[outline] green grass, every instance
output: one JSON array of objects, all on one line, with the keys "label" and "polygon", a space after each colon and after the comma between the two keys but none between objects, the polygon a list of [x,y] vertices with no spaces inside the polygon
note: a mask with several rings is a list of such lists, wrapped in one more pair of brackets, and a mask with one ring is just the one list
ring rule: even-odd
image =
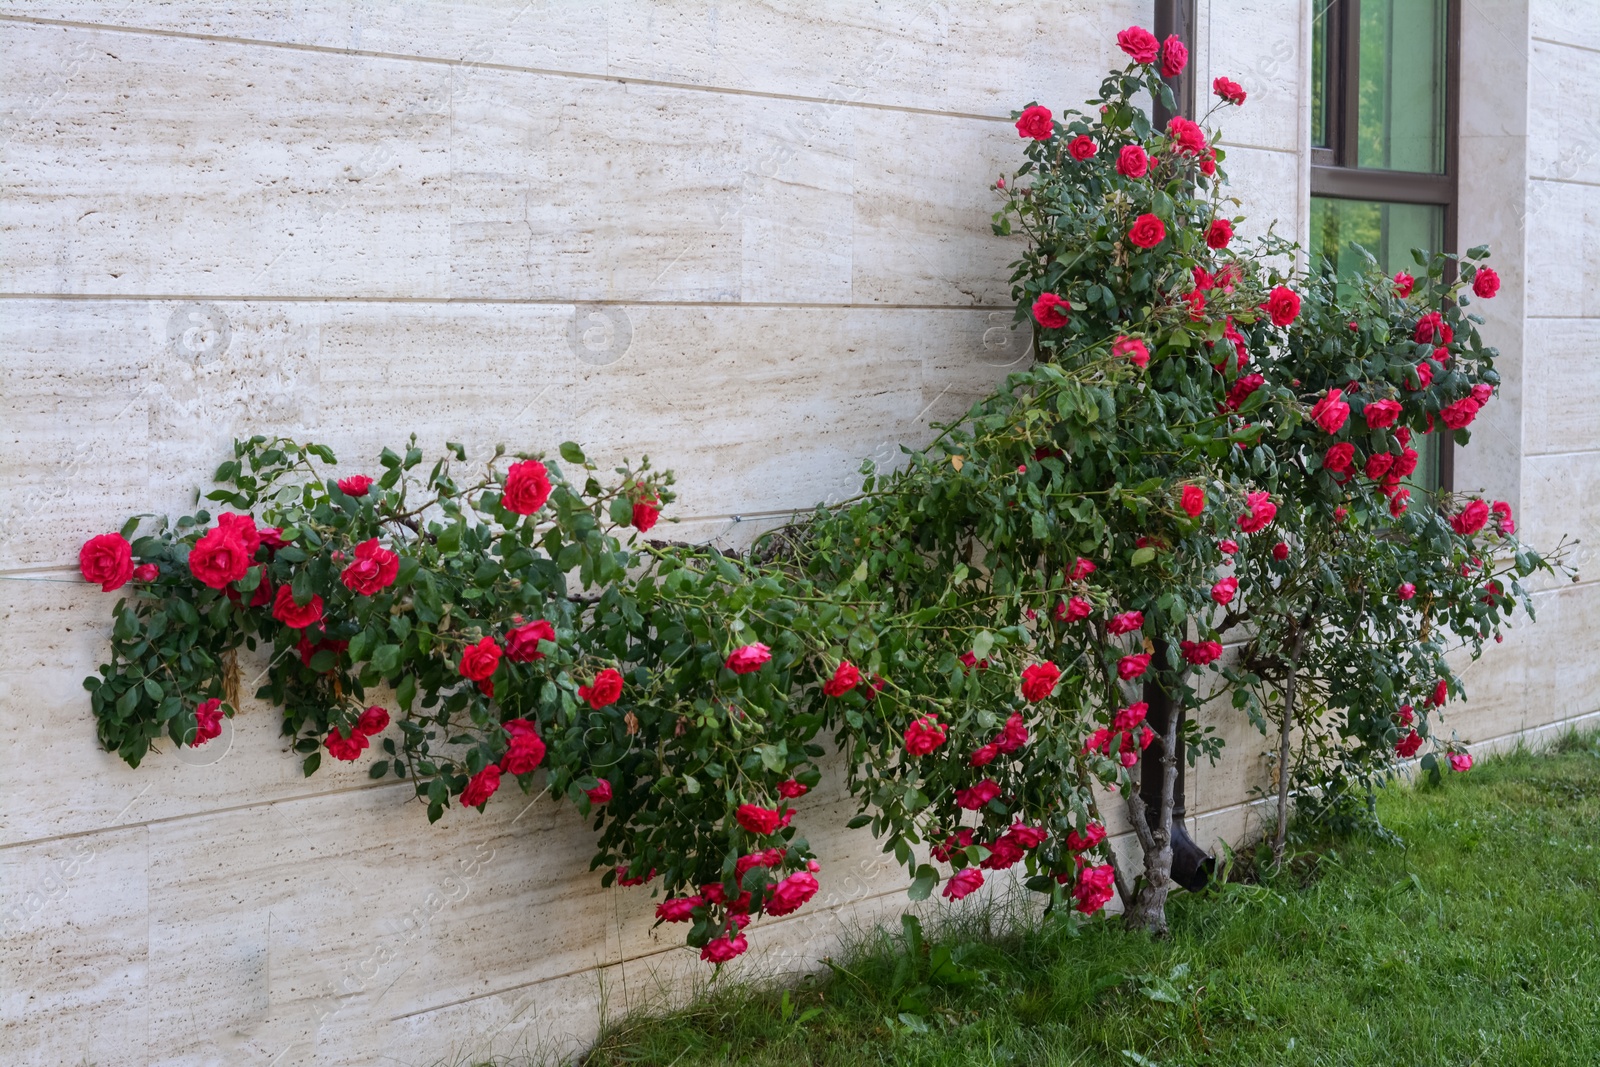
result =
[{"label": "green grass", "polygon": [[1600,742],[1570,737],[1549,753],[1512,753],[1427,789],[1391,788],[1380,799],[1381,818],[1403,844],[1364,836],[1303,844],[1297,861],[1276,878],[1171,899],[1172,938],[1159,942],[1098,922],[1078,936],[1038,927],[996,940],[946,928],[908,955],[905,936],[884,934],[857,947],[832,973],[789,991],[726,987],[669,1016],[631,1018],[605,1032],[585,1063],[590,1067],[621,1064],[891,1065],[1023,1064],[1134,1065],[1561,1065],[1600,1064]]}]

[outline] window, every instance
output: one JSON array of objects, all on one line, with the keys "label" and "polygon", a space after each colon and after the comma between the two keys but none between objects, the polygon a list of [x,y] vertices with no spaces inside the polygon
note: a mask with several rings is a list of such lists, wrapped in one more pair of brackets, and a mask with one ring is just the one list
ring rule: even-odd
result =
[{"label": "window", "polygon": [[[1314,267],[1325,266],[1343,273],[1365,265],[1357,246],[1371,253],[1389,274],[1411,265],[1410,249],[1454,250],[1455,238],[1458,0],[1314,0],[1310,255]],[[1451,453],[1427,434],[1414,481],[1424,488],[1449,487]]]}]

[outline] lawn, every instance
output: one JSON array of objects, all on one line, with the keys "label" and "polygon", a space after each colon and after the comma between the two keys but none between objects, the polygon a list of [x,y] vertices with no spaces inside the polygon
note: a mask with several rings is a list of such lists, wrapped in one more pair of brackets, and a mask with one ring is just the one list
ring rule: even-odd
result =
[{"label": "lawn", "polygon": [[1600,1065],[1600,741],[1570,737],[1548,753],[1510,753],[1433,787],[1387,789],[1379,812],[1394,841],[1367,835],[1303,843],[1296,863],[1279,876],[1172,898],[1172,938],[1157,942],[1097,921],[1077,936],[1045,928],[994,940],[946,929],[921,940],[914,929],[886,934],[838,959],[824,977],[787,992],[726,988],[671,1016],[630,1019],[606,1032],[585,1062],[590,1067],[615,1064],[896,1065],[1013,1064],[1150,1065]]}]

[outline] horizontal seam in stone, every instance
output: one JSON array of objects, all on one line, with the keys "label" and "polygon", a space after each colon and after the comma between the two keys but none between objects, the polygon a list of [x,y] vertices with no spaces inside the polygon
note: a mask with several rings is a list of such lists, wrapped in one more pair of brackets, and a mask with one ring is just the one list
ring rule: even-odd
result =
[{"label": "horizontal seam in stone", "polygon": [[143,36],[279,49],[309,53],[508,72],[627,84],[803,103],[1002,123],[1011,123],[1009,116],[956,112],[901,105],[677,82],[624,75],[559,70],[505,63],[477,62],[442,57],[346,48],[322,45],[143,27],[13,15],[0,15],[0,22],[130,34]]}]

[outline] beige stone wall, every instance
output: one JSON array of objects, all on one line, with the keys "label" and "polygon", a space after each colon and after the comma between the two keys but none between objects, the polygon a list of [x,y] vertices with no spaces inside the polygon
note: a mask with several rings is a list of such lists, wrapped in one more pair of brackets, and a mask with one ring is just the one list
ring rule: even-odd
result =
[{"label": "beige stone wall", "polygon": [[[371,786],[360,769],[328,768],[306,781],[279,741],[273,709],[250,704],[205,754],[153,757],[136,773],[97,749],[81,680],[103,657],[108,599],[73,576],[77,544],[134,512],[183,510],[234,436],[267,431],[329,442],[355,471],[385,443],[549,446],[573,438],[605,458],[644,453],[680,473],[682,535],[738,541],[762,519],[853,489],[859,460],[923,438],[928,421],[954,415],[1023,355],[1008,334],[1006,267],[1016,247],[989,235],[990,181],[1018,157],[1007,111],[1035,99],[1059,109],[1087,98],[1112,63],[1116,30],[1150,20],[1148,2],[954,3],[365,0],[237,4],[132,0],[8,0],[0,5],[0,733],[0,1062],[8,1064],[424,1064],[480,1052],[569,1047],[592,1034],[598,1014],[705,971],[669,937],[654,935],[642,890],[601,892],[585,869],[591,837],[568,810],[505,803],[428,825],[401,785]],[[1526,165],[1527,350],[1513,444],[1525,526],[1539,541],[1596,521],[1596,317],[1582,265],[1593,261],[1597,158],[1561,155],[1594,135],[1552,99],[1522,116],[1507,158]],[[1296,0],[1201,1],[1199,84],[1225,73],[1246,84],[1252,99],[1225,131],[1236,194],[1258,223],[1301,234],[1305,225],[1309,21]],[[1600,627],[1600,603],[1588,584],[1541,594],[1546,618],[1475,669],[1463,734],[1487,737],[1595,709],[1600,666],[1559,650]],[[758,925],[746,971],[811,966],[846,927],[900,910],[902,878],[865,835],[823,834],[824,895],[800,916]],[[1190,805],[1203,841],[1246,832],[1250,789],[1265,782],[1260,737],[1221,715],[1229,758],[1196,773]],[[1509,38],[1578,86],[1596,54],[1583,0],[1513,18]],[[849,803],[826,786],[805,801],[811,826],[842,825]]]}]

